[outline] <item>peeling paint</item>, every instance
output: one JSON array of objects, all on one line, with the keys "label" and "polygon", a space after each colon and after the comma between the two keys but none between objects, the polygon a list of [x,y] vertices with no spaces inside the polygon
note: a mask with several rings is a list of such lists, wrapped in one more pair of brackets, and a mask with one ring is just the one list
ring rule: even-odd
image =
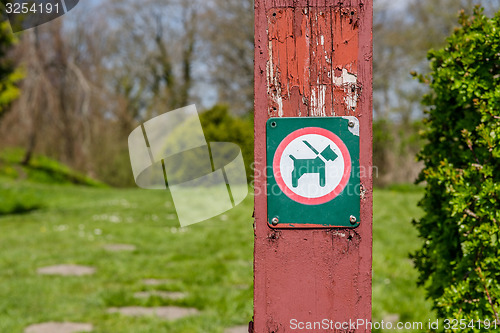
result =
[{"label": "peeling paint", "polygon": [[326,116],[326,106],[325,101],[326,99],[327,85],[323,85],[319,85],[314,87],[311,87],[311,115],[313,116],[322,117]]},{"label": "peeling paint", "polygon": [[268,51],[269,55],[269,60],[267,64],[267,83],[268,95],[270,96],[277,106],[278,116],[283,116],[283,101],[281,89],[281,85],[278,78],[278,75],[275,75],[274,67],[273,62],[273,45],[272,41],[269,41]]},{"label": "peeling paint", "polygon": [[340,76],[335,76],[335,71],[332,71],[333,81],[334,85],[343,89],[345,94],[344,97],[344,102],[348,110],[354,111],[357,105],[358,96],[357,81],[357,76],[348,72],[344,67]]},{"label": "peeling paint", "polygon": [[347,69],[343,68],[340,76],[335,76],[335,73],[333,73],[333,83],[337,86],[342,86],[345,84],[356,84],[357,82],[357,76],[348,72]]},{"label": "peeling paint", "polygon": [[[339,9],[334,7],[312,7],[302,8],[271,8],[268,12],[267,32],[268,44],[267,79],[267,88],[269,107],[269,114],[273,116],[283,116],[291,112],[303,115],[321,116],[346,115],[353,114],[356,110],[360,91],[357,73],[358,28],[347,16],[352,12],[357,13],[356,9],[348,8]],[[296,101],[302,101],[298,106]]]},{"label": "peeling paint", "polygon": [[335,231],[331,232],[331,235],[334,236],[346,237],[346,234],[343,232],[338,231]]}]

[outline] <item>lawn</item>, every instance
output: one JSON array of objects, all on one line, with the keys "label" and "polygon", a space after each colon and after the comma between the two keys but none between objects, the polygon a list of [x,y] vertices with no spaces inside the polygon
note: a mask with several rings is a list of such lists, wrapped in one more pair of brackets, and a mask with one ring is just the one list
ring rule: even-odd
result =
[{"label": "lawn", "polygon": [[[373,246],[373,321],[410,322],[419,322],[428,323],[428,319],[436,319],[431,309],[430,301],[425,300],[423,288],[417,288],[416,283],[418,275],[408,255],[419,247],[420,243],[416,229],[411,224],[411,219],[420,217],[423,213],[417,206],[417,202],[423,195],[423,190],[407,189],[403,188],[398,190],[375,190],[374,197]],[[403,332],[414,332],[408,329]]]},{"label": "lawn", "polygon": [[[40,201],[33,209],[17,215],[0,215],[0,332],[16,333],[33,323],[52,321],[88,322],[94,324],[96,333],[158,332],[223,332],[225,328],[245,324],[252,318],[252,265],[253,237],[252,218],[253,198],[249,195],[244,202],[234,209],[209,221],[183,228],[179,228],[171,198],[166,191],[100,188],[68,185],[54,185],[2,180],[3,186],[34,196]],[[424,300],[422,290],[415,287],[416,275],[407,254],[418,247],[419,241],[409,221],[422,213],[415,206],[423,192],[417,191],[378,190],[375,194],[373,300],[373,320],[398,318],[402,321],[426,321],[431,316],[428,303]],[[106,308],[132,305],[147,306],[172,305],[197,308],[200,314],[174,321],[165,321],[154,317],[136,318],[107,313]],[[73,277],[39,276],[37,268],[58,264],[76,264],[96,267],[96,272],[93,276]],[[187,297],[180,299],[165,299],[155,296],[145,299],[133,298],[134,293],[149,290],[184,292]],[[137,248],[132,252],[110,252],[103,249],[106,244],[131,244]],[[144,285],[143,279],[161,279],[165,282],[158,286]]]}]

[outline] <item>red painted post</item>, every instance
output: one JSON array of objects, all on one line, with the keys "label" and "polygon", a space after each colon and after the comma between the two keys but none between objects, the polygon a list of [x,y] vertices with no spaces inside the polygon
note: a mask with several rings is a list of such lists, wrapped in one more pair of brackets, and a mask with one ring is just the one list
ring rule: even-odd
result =
[{"label": "red painted post", "polygon": [[[254,333],[296,332],[298,327],[293,323],[321,322],[325,319],[340,323],[359,320],[371,321],[372,240],[372,0],[255,0],[255,237],[254,260]],[[357,116],[360,122],[360,176],[362,188],[360,226],[354,229],[272,229],[267,224],[266,167],[266,121],[271,117],[298,117],[330,116]],[[311,329],[304,332],[371,332],[368,328],[359,326],[355,329],[345,326],[335,329]]]}]

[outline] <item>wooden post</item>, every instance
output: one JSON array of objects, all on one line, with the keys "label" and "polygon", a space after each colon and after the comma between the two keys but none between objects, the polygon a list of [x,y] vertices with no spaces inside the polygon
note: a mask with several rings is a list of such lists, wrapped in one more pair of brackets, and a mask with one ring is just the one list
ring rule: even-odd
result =
[{"label": "wooden post", "polygon": [[[325,319],[334,324],[360,320],[371,321],[372,241],[372,0],[255,0],[255,237],[254,260],[254,314],[253,331],[257,333],[299,332],[294,323],[321,322]],[[312,117],[317,116],[356,116],[360,123],[361,225],[354,229],[272,229],[267,224],[266,165],[266,121],[271,117]],[[370,332],[368,327],[337,325],[334,329],[304,329],[304,332]]]}]

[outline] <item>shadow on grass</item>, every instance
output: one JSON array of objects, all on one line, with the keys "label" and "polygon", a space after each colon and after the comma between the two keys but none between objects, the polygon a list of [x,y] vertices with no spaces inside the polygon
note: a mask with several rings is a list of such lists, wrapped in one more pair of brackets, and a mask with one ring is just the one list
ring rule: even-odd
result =
[{"label": "shadow on grass", "polygon": [[36,210],[45,207],[42,200],[37,193],[26,189],[12,188],[4,188],[0,187],[0,195],[1,199],[0,204],[0,216],[6,215],[23,214],[29,213]]}]

